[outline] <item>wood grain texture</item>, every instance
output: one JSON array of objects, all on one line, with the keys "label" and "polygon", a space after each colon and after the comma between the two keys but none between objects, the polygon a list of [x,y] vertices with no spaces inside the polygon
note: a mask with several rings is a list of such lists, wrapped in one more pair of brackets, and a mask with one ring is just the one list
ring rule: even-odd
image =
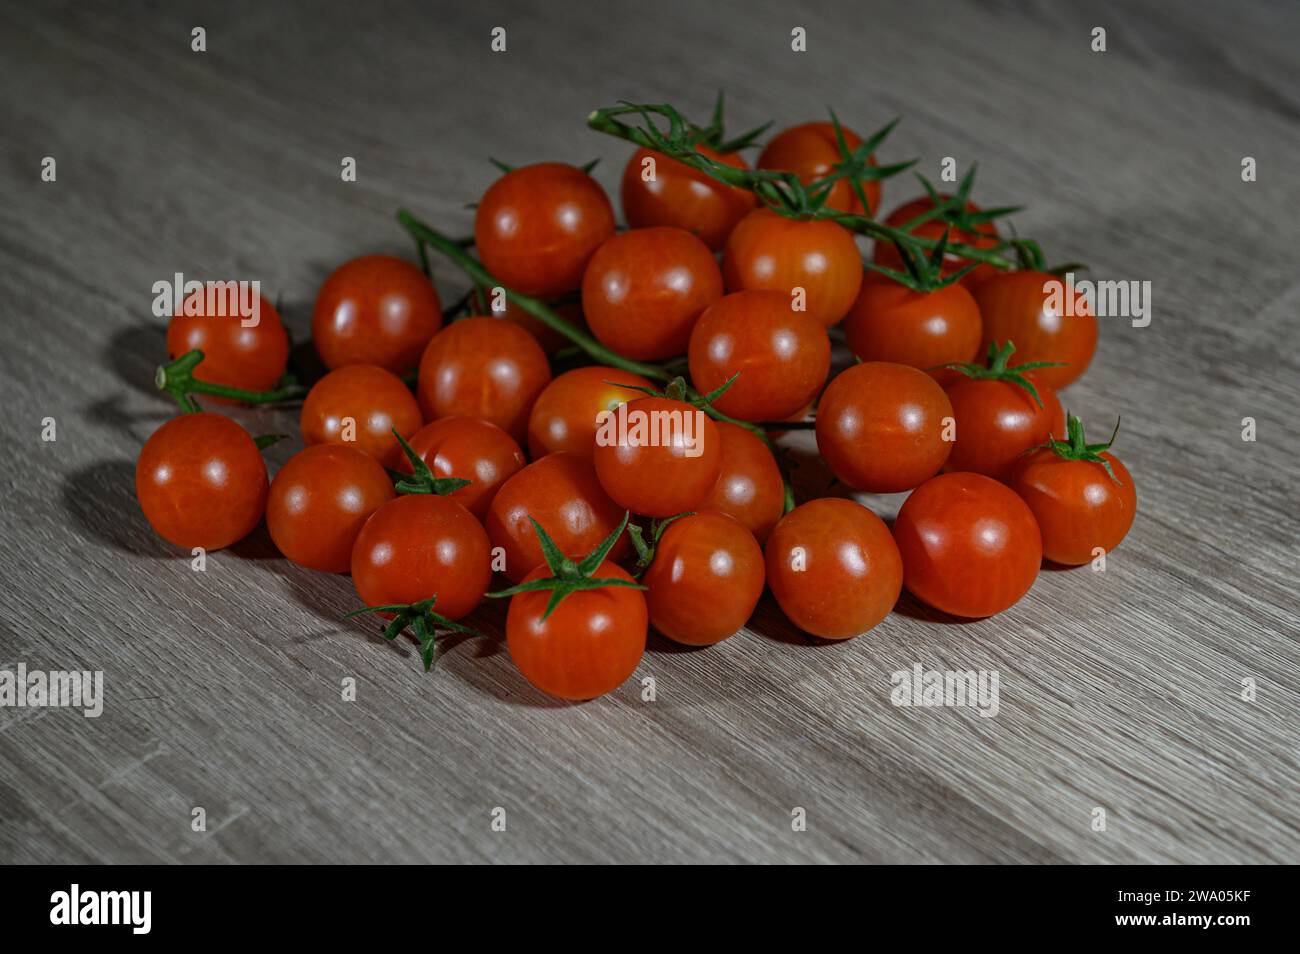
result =
[{"label": "wood grain texture", "polygon": [[[1160,3],[825,3],[800,12],[783,4],[618,1],[562,4],[113,5],[52,4],[8,14],[0,40],[0,384],[1,388],[0,667],[103,669],[107,698],[102,718],[54,709],[0,709],[0,860],[99,862],[467,861],[1280,862],[1300,860],[1297,554],[1300,473],[1292,433],[1298,397],[1300,65],[1292,49],[1300,14],[1295,4],[1180,4],[1176,19]],[[628,149],[583,127],[589,109],[621,99],[666,100],[702,116],[719,86],[730,91],[734,128],[819,117],[827,104],[860,130],[905,116],[885,155],[979,161],[981,201],[1029,206],[1015,221],[1057,260],[1086,260],[1100,276],[1153,282],[1153,324],[1105,321],[1096,362],[1066,402],[1094,422],[1125,415],[1118,449],[1139,482],[1139,519],[1105,572],[1044,572],[1028,598],[998,618],[963,625],[936,619],[909,599],[873,633],[842,645],[808,646],[765,597],[750,631],[707,651],[682,651],[655,637],[633,681],[593,704],[553,705],[523,683],[503,650],[500,613],[481,616],[488,638],[454,640],[428,676],[409,647],[385,645],[370,623],[339,621],[356,603],[349,581],[296,569],[279,559],[263,530],[196,573],[149,531],[133,500],[133,457],[169,409],[149,386],[163,349],[163,324],[150,316],[151,283],[172,275],[260,277],[302,341],[316,289],[332,266],[362,251],[411,252],[392,216],[401,204],[458,233],[499,160],[603,160],[595,175],[614,187]],[[1000,714],[892,707],[888,674],[913,665],[1000,672]],[[255,431],[297,431],[293,411],[239,412]],[[464,284],[444,266],[437,280],[448,301]],[[791,26],[808,28],[809,52],[789,52]],[[508,53],[488,51],[493,25],[508,28]],[[1109,52],[1089,52],[1092,26],[1108,28]],[[358,157],[359,182],[339,181],[343,155]],[[57,157],[58,182],[39,182],[41,157]],[[193,25],[208,29],[208,53],[188,49]],[[811,462],[799,472],[805,491],[825,486]],[[897,181],[885,186],[887,208],[914,191]],[[1240,181],[1245,155],[1258,159],[1258,182]],[[58,441],[39,440],[43,417],[58,419]],[[193,807],[206,808],[208,831],[190,831]],[[357,702],[340,701],[343,678],[358,680]],[[656,679],[657,701],[642,702],[639,679]],[[1258,442],[1241,441],[1245,416],[1258,420]],[[495,806],[507,809],[507,831],[490,831]],[[1259,681],[1257,701],[1240,700],[1245,677]],[[807,809],[807,831],[790,830],[794,807]],[[1108,811],[1107,831],[1090,830],[1095,806]]]}]

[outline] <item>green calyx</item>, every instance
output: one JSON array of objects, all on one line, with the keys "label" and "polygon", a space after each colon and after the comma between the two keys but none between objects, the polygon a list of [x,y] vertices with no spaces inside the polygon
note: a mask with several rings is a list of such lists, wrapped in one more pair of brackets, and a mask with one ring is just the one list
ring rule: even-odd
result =
[{"label": "green calyx", "polygon": [[628,533],[637,554],[637,561],[632,572],[633,576],[639,578],[653,562],[657,545],[667,527],[681,518],[694,515],[693,510],[662,519],[652,519],[648,529],[649,539],[647,543],[646,531],[636,524],[628,524]]},{"label": "green calyx", "polygon": [[729,140],[725,139],[724,119],[725,96],[723,90],[719,90],[709,125],[703,127],[688,122],[687,142],[693,146],[703,145],[723,154],[729,154],[755,145],[757,138],[773,124],[771,120],[739,136]]},{"label": "green calyx", "polygon": [[416,494],[429,494],[445,496],[471,483],[468,479],[452,477],[436,477],[426,463],[394,427],[392,431],[412,468],[414,475],[402,475],[396,480],[395,489],[399,495]]},{"label": "green calyx", "polygon": [[503,590],[485,594],[491,598],[504,598],[527,592],[550,591],[551,595],[542,617],[543,621],[551,615],[565,597],[578,590],[589,590],[616,586],[646,589],[638,583],[620,578],[598,578],[593,576],[628,525],[629,516],[626,511],[619,527],[597,546],[588,556],[577,562],[563,554],[538,522],[530,517],[545,559],[552,576],[519,584]]},{"label": "green calyx", "polygon": [[1083,424],[1077,416],[1070,413],[1067,417],[1067,439],[1063,441],[1052,439],[1040,446],[1050,450],[1061,459],[1075,461],[1085,461],[1102,465],[1112,480],[1117,484],[1122,484],[1114,471],[1110,461],[1101,455],[1110,449],[1118,433],[1121,418],[1117,418],[1117,422],[1109,440],[1103,443],[1091,444],[1086,443]]},{"label": "green calyx", "polygon": [[286,374],[276,389],[262,392],[250,391],[200,380],[193,376],[193,370],[205,359],[202,350],[195,349],[158,368],[155,375],[155,386],[173,398],[184,413],[193,413],[203,410],[194,398],[194,394],[205,394],[224,398],[247,404],[268,404],[289,402],[305,396],[308,389],[298,384],[292,375]]},{"label": "green calyx", "polygon": [[615,386],[639,392],[651,397],[660,397],[684,403],[706,411],[710,411],[712,403],[732,386],[741,374],[737,372],[719,387],[705,395],[700,395],[689,387],[683,377],[679,376],[670,380],[662,390],[643,386],[611,381],[602,382]]},{"label": "green calyx", "polygon": [[948,249],[951,228],[947,228],[936,245],[928,253],[912,238],[901,235],[893,240],[905,268],[903,272],[870,262],[865,263],[868,268],[890,277],[894,281],[918,293],[934,292],[956,283],[981,264],[973,261],[947,276],[943,276],[943,267]]},{"label": "green calyx", "polygon": [[437,646],[437,632],[441,629],[477,636],[482,635],[472,627],[453,621],[434,611],[437,594],[426,600],[409,604],[395,604],[367,607],[346,614],[344,618],[350,618],[369,613],[389,612],[395,614],[393,620],[388,623],[383,632],[384,638],[392,642],[408,625],[418,640],[425,671],[430,671],[436,654]]},{"label": "green calyx", "polygon": [[1016,384],[1025,389],[1041,409],[1044,405],[1037,389],[1031,380],[1023,373],[1039,368],[1065,366],[1063,362],[1047,362],[1043,361],[1027,362],[1008,369],[1008,362],[1015,349],[1014,343],[1008,340],[1001,347],[995,342],[990,344],[988,355],[988,366],[969,363],[954,363],[937,366],[958,371],[970,378],[977,380],[1003,381]]}]

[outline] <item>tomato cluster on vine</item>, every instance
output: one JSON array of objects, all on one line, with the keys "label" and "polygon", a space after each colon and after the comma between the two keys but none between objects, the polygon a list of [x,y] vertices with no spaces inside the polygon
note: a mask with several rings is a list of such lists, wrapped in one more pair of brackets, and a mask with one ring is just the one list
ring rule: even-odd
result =
[{"label": "tomato cluster on vine", "polygon": [[[289,561],[326,573],[350,574],[364,612],[381,616],[389,639],[409,631],[430,667],[443,631],[474,632],[466,619],[489,598],[509,598],[505,635],[511,656],[526,680],[551,695],[580,701],[615,690],[639,665],[650,627],[686,646],[711,646],[743,630],[766,588],[793,625],[812,637],[841,641],[870,631],[893,610],[903,589],[940,612],[973,619],[1006,611],[1030,590],[1044,561],[1080,566],[1110,552],[1127,534],[1137,508],[1132,476],[1106,443],[1089,444],[1057,394],[1085,372],[1097,344],[1097,323],[1084,298],[1060,305],[1036,243],[1003,236],[998,221],[1014,209],[983,209],[971,200],[972,172],[948,195],[919,176],[923,191],[878,220],[884,183],[913,164],[876,161],[893,123],[865,138],[833,119],[794,126],[771,138],[752,165],[743,157],[767,127],[727,142],[720,103],[709,126],[691,125],[669,105],[624,105],[591,113],[587,125],[636,145],[620,180],[624,229],[590,170],[552,161],[505,170],[476,203],[472,239],[453,239],[403,211],[398,218],[415,241],[423,268],[394,256],[364,255],[338,266],[319,291],[310,328],[326,373],[307,389],[286,376],[290,343],[276,308],[262,299],[255,326],[235,315],[206,315],[201,295],[172,317],[158,383],[187,412],[162,425],[141,449],[135,481],[143,513],[161,537],[182,548],[222,549],[266,521],[271,539]],[[781,441],[792,430],[813,430],[821,459],[843,493],[909,493],[891,526],[850,495],[796,501]],[[270,480],[258,440],[226,416],[199,408],[197,396],[224,404],[300,403],[301,449]],[[470,289],[444,310],[427,261],[433,249],[465,272]],[[835,347],[856,360],[832,376]]]}]

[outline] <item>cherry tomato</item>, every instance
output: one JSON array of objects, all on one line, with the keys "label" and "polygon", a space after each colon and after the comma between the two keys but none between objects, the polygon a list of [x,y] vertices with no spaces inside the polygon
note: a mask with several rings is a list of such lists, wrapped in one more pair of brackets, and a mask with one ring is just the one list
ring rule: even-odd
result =
[{"label": "cherry tomato", "polygon": [[902,505],[894,525],[894,535],[902,557],[905,587],[923,602],[952,615],[971,618],[991,616],[1012,606],[1029,590],[1037,576],[1043,556],[1039,527],[1028,507],[1012,490],[991,478],[971,473],[951,473],[932,478],[916,489]]},{"label": "cherry tomato", "polygon": [[722,276],[712,252],[703,241],[683,229],[665,227],[630,230],[609,239],[599,247],[586,267],[582,283],[582,308],[592,334],[607,347],[632,360],[659,360],[684,353],[693,327],[703,310],[723,296]]},{"label": "cherry tomato", "polygon": [[846,639],[868,631],[881,621],[895,605],[902,587],[903,568],[897,548],[886,525],[872,511],[854,501],[836,498],[822,498],[805,503],[784,516],[772,531],[765,548],[767,581],[780,607],[793,624],[809,634],[828,639]]},{"label": "cherry tomato", "polygon": [[[534,568],[546,564],[530,518],[540,523],[565,555],[577,559],[585,557],[619,526],[625,512],[603,491],[591,462],[571,453],[560,452],[549,455],[525,467],[506,481],[490,504],[485,524],[494,549],[504,556],[502,571],[513,583],[518,583]],[[610,559],[618,560],[627,553],[630,545],[625,534],[609,554]]]},{"label": "cherry tomato", "polygon": [[394,426],[404,438],[409,438],[422,424],[420,409],[408,387],[394,374],[374,365],[349,365],[327,373],[308,392],[301,411],[300,424],[305,444],[345,444],[368,454],[390,469],[397,469],[405,456],[392,433]]},{"label": "cherry tomato", "polygon": [[312,333],[317,352],[325,366],[332,369],[354,364],[372,364],[400,375],[415,367],[425,346],[442,325],[441,305],[434,285],[418,267],[402,259],[386,255],[367,255],[346,262],[329,275],[317,296],[312,319]]},{"label": "cherry tomato", "polygon": [[[829,122],[811,122],[786,129],[771,140],[764,149],[757,163],[759,169],[794,172],[805,185],[830,174],[844,159],[833,124]],[[880,202],[881,188],[879,181],[864,179],[859,182],[870,206],[865,211],[848,178],[840,180],[832,187],[825,204],[829,208],[873,218]],[[862,144],[862,138],[844,126],[840,128],[850,154]],[[867,164],[876,165],[873,155]]]},{"label": "cherry tomato", "polygon": [[[559,332],[544,324],[537,318],[508,299],[504,299],[499,311],[496,301],[491,299],[491,317],[504,320],[520,327],[531,335],[538,343],[548,357],[571,344],[570,340]],[[551,303],[551,309],[575,327],[581,330],[587,326],[580,305],[576,302]]]},{"label": "cherry tomato", "polygon": [[[532,685],[551,695],[575,701],[591,699],[614,690],[632,674],[644,653],[648,619],[646,601],[640,590],[620,585],[572,592],[563,599],[549,617],[543,618],[552,593],[544,590],[517,594],[511,598],[506,625],[507,645],[513,662]],[[632,579],[623,569],[606,561],[592,574],[598,578]],[[527,575],[525,582],[550,576],[550,569],[543,565]]]},{"label": "cherry tomato", "polygon": [[[673,226],[693,232],[714,251],[720,250],[737,222],[756,207],[757,198],[748,190],[727,185],[670,157],[643,148],[634,153],[623,172],[621,199],[625,217],[630,227]],[[739,153],[722,154],[704,145],[697,145],[696,151],[720,163],[739,169],[748,169],[746,163]],[[645,161],[653,157],[653,167]]]},{"label": "cherry tomato", "polygon": [[[244,321],[255,321],[252,315],[240,315],[238,303],[227,300],[213,309],[220,314],[208,315],[207,290],[197,290],[187,297],[169,321],[166,338],[169,356],[174,359],[196,349],[203,351],[205,357],[192,372],[194,379],[250,391],[270,390],[278,383],[286,368],[290,349],[290,342],[278,312],[263,296],[258,296],[256,323],[245,327]],[[223,403],[235,403],[211,396],[205,399]]]},{"label": "cherry tomato", "polygon": [[851,233],[836,223],[826,220],[795,220],[764,208],[751,213],[736,226],[726,244],[723,260],[723,274],[728,291],[759,289],[780,291],[793,301],[793,289],[803,288],[807,313],[828,328],[844,318],[857,296],[862,280],[861,256]]},{"label": "cherry tomato", "polygon": [[268,530],[278,549],[291,562],[323,572],[346,573],[350,570],[352,549],[363,525],[372,513],[395,496],[393,485],[383,468],[373,457],[350,446],[323,444],[306,448],[289,459],[280,469],[271,483],[266,512]]},{"label": "cherry tomato", "polygon": [[474,231],[476,248],[486,269],[501,283],[523,294],[544,298],[558,297],[579,287],[586,264],[599,245],[614,234],[615,222],[612,207],[598,184],[582,170],[562,163],[543,163],[517,168],[498,179],[486,192],[477,207]]},{"label": "cherry tomato", "polygon": [[[962,244],[975,248],[989,249],[999,243],[999,235],[996,226],[990,221],[971,231],[951,227],[942,218],[937,217],[926,220],[906,231],[919,238],[939,241],[947,230],[950,244]],[[910,201],[897,208],[884,220],[884,224],[901,230],[917,218],[934,208],[934,203],[928,195]],[[885,240],[877,240],[873,252],[873,263],[899,271],[905,271],[905,266],[895,244]],[[961,279],[960,283],[970,289],[999,272],[996,267],[988,264],[980,264]],[[955,273],[970,264],[970,259],[947,252],[941,271],[944,276]],[[979,206],[969,200],[966,205],[967,212],[980,212]],[[888,281],[887,277],[872,273]]]},{"label": "cherry tomato", "polygon": [[563,373],[546,386],[535,402],[529,419],[528,434],[529,453],[535,460],[555,451],[568,451],[588,459],[593,456],[598,415],[603,411],[612,411],[620,405],[639,397],[643,393],[622,385],[651,388],[651,382],[637,374],[606,366],[587,366]]},{"label": "cherry tomato", "polygon": [[145,517],[158,534],[178,547],[217,550],[235,543],[253,530],[264,514],[268,490],[267,471],[258,448],[246,431],[227,417],[203,411],[168,420],[153,433],[142,448],[135,472],[136,493]]},{"label": "cherry tomato", "polygon": [[1073,298],[1072,315],[1063,314],[1066,309],[1050,308],[1050,293],[1043,290],[1046,283],[1058,283],[1058,297],[1065,299],[1064,285],[1054,275],[1033,271],[1018,271],[994,275],[978,285],[973,291],[983,317],[983,339],[980,346],[981,353],[992,343],[1012,340],[1017,348],[1017,360],[1021,363],[1036,361],[1064,362],[1064,366],[1038,369],[1034,373],[1036,378],[1059,391],[1084,373],[1095,351],[1098,335],[1097,323],[1084,296],[1076,290]]},{"label": "cherry tomato", "polygon": [[[480,419],[467,417],[448,417],[429,423],[410,436],[409,444],[437,478],[453,477],[469,480],[469,484],[445,495],[465,506],[477,519],[483,519],[493,498],[506,480],[525,466],[526,460],[517,442],[498,426]],[[399,467],[403,473],[413,473],[409,461],[404,458]]]},{"label": "cherry tomato", "polygon": [[878,362],[855,365],[834,378],[822,396],[816,419],[817,446],[834,475],[852,489],[877,493],[890,493],[911,489],[939,471],[951,451],[952,443],[944,439],[945,419],[952,418],[952,406],[942,389],[928,374],[906,365]]},{"label": "cherry tomato", "polygon": [[748,421],[781,421],[810,403],[824,386],[830,366],[830,342],[823,325],[805,313],[792,310],[789,296],[779,291],[756,291],[730,293],[705,311],[691,335],[688,360],[692,383],[702,393],[708,394],[739,374],[729,389],[713,401],[713,407],[726,415]]},{"label": "cherry tomato", "polygon": [[550,369],[544,352],[533,337],[516,325],[486,317],[470,317],[452,323],[429,342],[420,363],[418,382],[419,404],[426,418],[432,420],[452,416],[470,416],[490,421],[505,430],[517,441],[525,440],[529,415],[533,404],[550,379]]},{"label": "cherry tomato", "polygon": [[426,494],[403,495],[383,505],[370,516],[357,538],[351,554],[351,572],[357,592],[366,606],[415,603],[437,596],[433,611],[452,620],[460,619],[478,606],[489,584],[491,576],[488,538],[482,526],[462,505],[446,497]]},{"label": "cherry tomato", "polygon": [[668,526],[656,545],[655,555],[641,582],[648,587],[645,596],[652,625],[662,634],[679,643],[696,646],[712,645],[741,630],[752,614],[764,587],[765,574],[763,553],[752,534],[736,520],[724,514],[707,512],[679,518]]},{"label": "cherry tomato", "polygon": [[1053,388],[1035,381],[1035,388],[1042,402],[1041,407],[1024,387],[1011,381],[973,379],[963,376],[946,389],[957,425],[956,436],[944,470],[980,473],[1006,483],[1020,456],[1054,436],[1064,436],[1064,413]]},{"label": "cherry tomato", "polygon": [[861,361],[882,361],[908,365],[927,372],[944,386],[960,377],[960,372],[936,366],[945,364],[970,362],[976,355],[982,332],[981,315],[973,297],[964,287],[954,284],[931,292],[918,292],[892,281],[864,282],[858,296],[844,323],[845,338],[851,350]]},{"label": "cherry tomato", "polygon": [[772,454],[759,438],[744,428],[728,422],[715,421],[720,441],[722,461],[720,475],[709,495],[697,506],[696,510],[721,512],[732,516],[748,529],[761,544],[784,512],[784,486],[780,471]]},{"label": "cherry tomato", "polygon": [[1011,485],[1031,510],[1041,530],[1044,557],[1063,565],[1081,565],[1095,559],[1094,548],[1108,553],[1118,546],[1130,529],[1136,512],[1136,492],[1132,476],[1119,459],[1104,451],[1099,455],[1109,462],[1116,479],[1112,479],[1102,464],[1090,461],[1062,459],[1048,448],[1028,454],[1016,467]]},{"label": "cherry tomato", "polygon": [[693,509],[709,494],[721,471],[721,443],[714,423],[703,411],[683,402],[659,397],[643,397],[623,405],[606,416],[597,431],[593,460],[601,486],[621,508],[652,517],[667,517]]}]

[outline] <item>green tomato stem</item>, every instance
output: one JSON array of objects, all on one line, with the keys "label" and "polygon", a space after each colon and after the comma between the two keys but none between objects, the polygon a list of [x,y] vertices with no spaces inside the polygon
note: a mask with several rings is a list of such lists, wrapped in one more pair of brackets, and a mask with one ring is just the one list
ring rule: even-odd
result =
[{"label": "green tomato stem", "polygon": [[203,351],[195,349],[169,363],[158,368],[155,377],[156,387],[172,396],[184,413],[192,413],[202,410],[193,398],[193,394],[203,394],[225,398],[247,404],[264,404],[283,403],[304,397],[308,389],[302,385],[290,384],[268,391],[251,391],[200,380],[193,376],[193,371],[204,359]]}]

